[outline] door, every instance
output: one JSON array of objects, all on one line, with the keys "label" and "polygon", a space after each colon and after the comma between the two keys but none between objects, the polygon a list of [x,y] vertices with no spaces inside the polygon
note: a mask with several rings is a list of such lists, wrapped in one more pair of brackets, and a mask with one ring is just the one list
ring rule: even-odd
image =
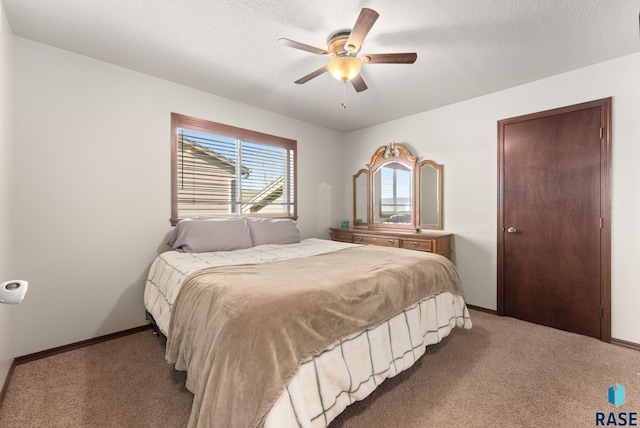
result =
[{"label": "door", "polygon": [[499,121],[499,157],[500,193],[498,247],[498,310],[499,314],[610,341],[610,153],[609,130],[611,98],[570,107]]}]

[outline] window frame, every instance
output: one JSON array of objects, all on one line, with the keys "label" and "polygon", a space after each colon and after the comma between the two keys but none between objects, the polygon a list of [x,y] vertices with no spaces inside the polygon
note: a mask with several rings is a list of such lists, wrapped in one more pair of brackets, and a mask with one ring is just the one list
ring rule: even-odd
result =
[{"label": "window frame", "polygon": [[[171,113],[171,215],[170,222],[174,227],[181,219],[178,212],[178,128],[230,138],[238,140],[291,150],[293,154],[293,215],[268,215],[273,218],[288,218],[297,220],[297,141],[268,134],[192,117],[176,113]],[[210,217],[231,217],[252,216],[247,214],[241,215],[230,213],[226,216],[212,215]]]}]

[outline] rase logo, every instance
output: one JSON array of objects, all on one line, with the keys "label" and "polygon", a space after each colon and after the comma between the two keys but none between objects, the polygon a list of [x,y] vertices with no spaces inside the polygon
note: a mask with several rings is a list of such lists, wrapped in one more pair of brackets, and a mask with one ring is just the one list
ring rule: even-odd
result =
[{"label": "rase logo", "polygon": [[[620,412],[616,413],[612,412],[607,413],[601,412],[596,412],[595,426],[637,426],[638,417],[637,412]],[[617,382],[616,384],[608,388],[608,392],[607,399],[608,403],[618,408],[624,404],[626,399],[625,394],[625,388]]]},{"label": "rase logo", "polygon": [[614,386],[609,387],[608,392],[608,402],[618,408],[625,402],[625,388],[621,385],[616,383]]}]

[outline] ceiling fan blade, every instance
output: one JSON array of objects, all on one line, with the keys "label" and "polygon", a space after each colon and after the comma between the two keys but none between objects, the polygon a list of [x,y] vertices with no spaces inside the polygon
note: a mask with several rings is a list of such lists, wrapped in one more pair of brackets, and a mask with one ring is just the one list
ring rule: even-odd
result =
[{"label": "ceiling fan blade", "polygon": [[369,63],[376,64],[385,63],[408,64],[412,64],[416,61],[417,57],[417,53],[385,53],[383,54],[370,54],[362,55],[361,60],[365,63]]},{"label": "ceiling fan blade", "polygon": [[285,38],[279,38],[278,42],[286,46],[302,50],[316,54],[321,55],[329,55],[329,52],[324,49],[319,48],[289,39]]},{"label": "ceiling fan blade", "polygon": [[351,53],[357,53],[360,49],[363,42],[366,36],[379,16],[379,13],[372,9],[367,8],[363,8],[349,36],[345,45],[346,50]]},{"label": "ceiling fan blade", "polygon": [[367,89],[368,88],[361,75],[362,74],[358,74],[357,76],[352,79],[351,80],[351,84],[352,83],[356,92],[361,92]]},{"label": "ceiling fan blade", "polygon": [[322,74],[327,71],[327,66],[325,65],[303,77],[294,82],[297,84],[302,84]]}]

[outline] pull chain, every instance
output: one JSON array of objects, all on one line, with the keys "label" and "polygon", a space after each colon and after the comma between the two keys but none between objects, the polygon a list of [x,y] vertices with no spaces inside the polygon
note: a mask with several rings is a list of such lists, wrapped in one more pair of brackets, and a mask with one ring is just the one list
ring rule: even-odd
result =
[{"label": "pull chain", "polygon": [[342,100],[341,105],[343,109],[346,109],[347,105],[346,104],[346,81],[342,81]]}]

